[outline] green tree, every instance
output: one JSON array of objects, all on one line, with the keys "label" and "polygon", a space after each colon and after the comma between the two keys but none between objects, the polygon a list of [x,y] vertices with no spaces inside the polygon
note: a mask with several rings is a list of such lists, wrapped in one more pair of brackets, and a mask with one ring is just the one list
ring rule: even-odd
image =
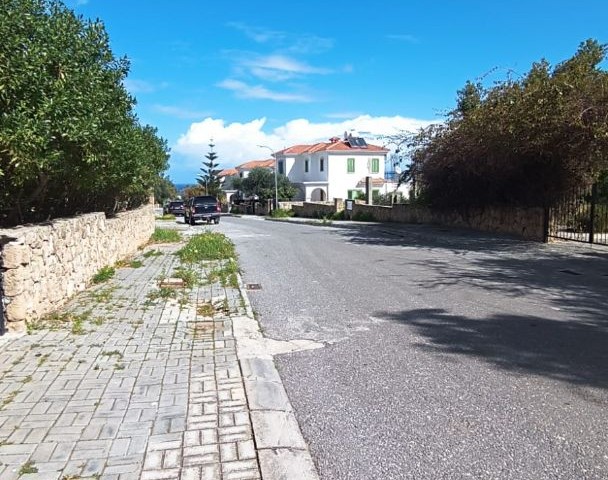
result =
[{"label": "green tree", "polygon": [[173,182],[169,178],[168,176],[163,175],[159,175],[154,185],[154,197],[157,204],[163,205],[166,201],[177,198],[177,190]]},{"label": "green tree", "polygon": [[423,196],[436,206],[479,206],[495,204],[506,204],[528,206],[548,206],[573,188],[593,183],[608,165],[608,73],[599,67],[606,57],[606,46],[592,39],[582,43],[574,56],[552,68],[545,59],[533,64],[529,72],[515,80],[509,78],[487,89],[469,82],[458,93],[457,106],[447,117],[445,123],[428,128],[416,135],[411,143]]},{"label": "green tree", "polygon": [[[262,167],[257,167],[252,169],[247,177],[235,182],[239,184],[238,188],[247,196],[257,195],[260,201],[264,202],[275,197],[274,172],[268,168]],[[277,187],[279,200],[291,200],[297,193],[297,189],[284,174],[277,174]]]},{"label": "green tree", "polygon": [[86,211],[101,210],[112,213],[120,209],[134,207],[146,201],[158,176],[167,167],[168,147],[152,127],[140,125],[133,111],[134,100],[123,87],[129,68],[127,59],[114,57],[109,46],[109,39],[101,22],[83,20],[57,0],[2,0],[2,13],[0,17],[0,151],[0,224],[7,226]]},{"label": "green tree", "polygon": [[213,150],[215,144],[211,143],[209,145],[210,149],[209,153],[204,157],[208,160],[203,162],[203,166],[201,169],[201,173],[197,179],[198,184],[204,187],[208,195],[220,196],[221,190],[221,183],[218,174],[220,173],[219,164],[215,161],[218,159],[217,155]]}]

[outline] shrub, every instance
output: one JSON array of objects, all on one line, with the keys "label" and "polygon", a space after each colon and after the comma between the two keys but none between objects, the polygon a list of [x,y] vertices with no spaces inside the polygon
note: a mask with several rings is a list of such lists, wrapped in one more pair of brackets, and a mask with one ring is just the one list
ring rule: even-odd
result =
[{"label": "shrub", "polygon": [[270,216],[273,218],[285,218],[292,217],[294,216],[294,212],[290,209],[284,209],[280,208],[271,211]]}]

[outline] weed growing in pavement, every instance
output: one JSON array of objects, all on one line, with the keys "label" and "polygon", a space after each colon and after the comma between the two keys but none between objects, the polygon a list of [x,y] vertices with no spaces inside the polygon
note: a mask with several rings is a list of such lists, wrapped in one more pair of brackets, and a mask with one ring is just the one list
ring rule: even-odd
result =
[{"label": "weed growing in pavement", "polygon": [[179,278],[184,282],[184,286],[191,289],[200,283],[201,277],[200,273],[193,269],[182,266],[178,266],[172,274],[172,277]]},{"label": "weed growing in pavement", "polygon": [[173,288],[167,287],[161,287],[157,289],[152,291],[147,294],[147,298],[152,302],[160,298],[164,299],[175,298],[177,297],[177,290]]},{"label": "weed growing in pavement", "polygon": [[92,291],[88,294],[89,298],[97,303],[107,303],[111,298],[113,293],[116,288],[117,287],[114,286]]},{"label": "weed growing in pavement", "polygon": [[112,351],[105,351],[100,355],[111,357],[117,356],[120,360],[121,359],[123,358],[123,354],[119,351],[118,350],[114,350]]},{"label": "weed growing in pavement", "polygon": [[236,258],[236,252],[234,244],[223,234],[216,232],[207,231],[200,234],[194,235],[185,246],[176,252],[182,263],[191,264],[199,263],[206,260],[218,260],[232,258]]},{"label": "weed growing in pavement", "polygon": [[28,383],[32,381],[33,377],[30,375],[29,375],[23,379],[22,382],[23,384]]},{"label": "weed growing in pavement", "polygon": [[237,276],[239,269],[237,262],[230,258],[227,262],[213,269],[207,273],[207,279],[209,283],[219,282],[221,286],[225,287],[229,286],[233,288],[238,288],[238,278]]},{"label": "weed growing in pavement", "polygon": [[116,363],[114,366],[115,369],[118,370],[124,370],[125,368],[125,366],[124,365],[120,363]]},{"label": "weed growing in pavement", "polygon": [[199,304],[197,307],[196,311],[198,315],[206,317],[211,317],[215,313],[215,309],[211,303],[204,302],[206,303]]},{"label": "weed growing in pavement", "polygon": [[99,317],[94,317],[91,321],[91,323],[97,326],[101,326],[104,322],[104,319],[105,318],[97,316]]},{"label": "weed growing in pavement", "polygon": [[20,390],[15,390],[6,396],[6,397],[0,404],[0,410],[4,409],[4,407],[5,407],[11,403],[20,392]]},{"label": "weed growing in pavement", "polygon": [[86,333],[83,326],[84,319],[80,316],[76,317],[75,317],[72,323],[71,333],[77,335],[81,335],[85,333]]},{"label": "weed growing in pavement", "polygon": [[38,473],[38,469],[35,465],[31,460],[29,460],[24,464],[22,465],[18,472],[20,476],[28,474]]},{"label": "weed growing in pavement", "polygon": [[98,271],[92,278],[92,282],[95,284],[103,283],[111,279],[115,274],[115,268],[111,266],[105,266]]},{"label": "weed growing in pavement", "polygon": [[148,258],[162,255],[162,252],[158,250],[154,249],[146,252],[142,255],[144,258]]},{"label": "weed growing in pavement", "polygon": [[41,355],[38,360],[38,365],[39,367],[43,365],[48,359],[50,355],[48,354],[43,354],[45,355]]},{"label": "weed growing in pavement", "polygon": [[157,227],[151,237],[149,243],[178,243],[181,241],[181,237],[180,233],[176,230],[159,228]]},{"label": "weed growing in pavement", "polygon": [[123,259],[115,263],[115,267],[118,268],[139,268],[143,266],[143,262],[141,260]]},{"label": "weed growing in pavement", "polygon": [[91,314],[91,309],[80,313],[70,312],[54,312],[45,316],[42,318],[28,323],[27,328],[28,333],[31,333],[36,330],[47,328],[51,330],[57,330],[69,326],[73,334],[79,335],[85,333],[83,326],[84,322],[88,320]]}]

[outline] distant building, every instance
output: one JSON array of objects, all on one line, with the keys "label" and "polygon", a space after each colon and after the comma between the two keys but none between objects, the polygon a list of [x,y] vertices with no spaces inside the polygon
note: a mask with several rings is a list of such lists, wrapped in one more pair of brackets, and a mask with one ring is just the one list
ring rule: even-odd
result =
[{"label": "distant building", "polygon": [[293,200],[318,201],[330,201],[336,198],[351,199],[365,193],[365,177],[372,177],[372,190],[378,193],[388,193],[389,186],[384,177],[386,160],[389,150],[383,147],[369,144],[361,137],[346,136],[342,139],[333,136],[329,141],[310,145],[296,145],[276,152],[278,174],[285,174],[299,190],[299,195]]}]

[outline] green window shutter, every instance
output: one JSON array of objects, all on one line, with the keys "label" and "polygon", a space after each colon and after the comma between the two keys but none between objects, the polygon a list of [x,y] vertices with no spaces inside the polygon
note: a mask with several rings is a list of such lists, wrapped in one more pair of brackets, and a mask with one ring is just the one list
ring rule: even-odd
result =
[{"label": "green window shutter", "polygon": [[354,173],[355,171],[355,158],[347,158],[347,173]]},{"label": "green window shutter", "polygon": [[377,158],[372,158],[371,173],[379,173],[379,159]]}]

